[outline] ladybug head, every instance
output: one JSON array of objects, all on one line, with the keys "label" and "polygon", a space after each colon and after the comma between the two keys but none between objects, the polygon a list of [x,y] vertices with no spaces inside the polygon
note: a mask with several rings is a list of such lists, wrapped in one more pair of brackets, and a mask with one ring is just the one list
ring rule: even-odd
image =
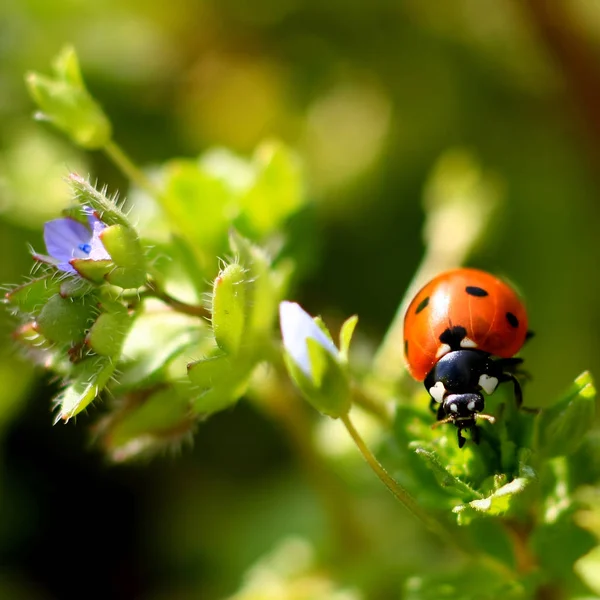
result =
[{"label": "ladybug head", "polygon": [[443,409],[445,413],[457,427],[462,429],[466,427],[471,427],[474,423],[476,415],[484,410],[484,397],[479,393],[464,393],[462,394],[450,394],[445,397],[443,401]]},{"label": "ladybug head", "polygon": [[463,429],[470,429],[472,434],[473,441],[479,444],[479,431],[476,425],[476,419],[484,419],[494,424],[495,419],[490,415],[483,413],[484,407],[484,399],[481,393],[477,393],[450,394],[445,397],[442,404],[442,408],[447,417],[440,420],[431,427],[435,428],[445,423],[453,423],[458,429],[458,442],[460,449],[464,445],[465,441],[461,433]]}]

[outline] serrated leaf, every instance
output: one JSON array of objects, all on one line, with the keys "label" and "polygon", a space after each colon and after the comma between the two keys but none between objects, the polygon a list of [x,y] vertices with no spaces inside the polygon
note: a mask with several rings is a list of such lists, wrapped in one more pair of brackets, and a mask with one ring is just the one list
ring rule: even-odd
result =
[{"label": "serrated leaf", "polygon": [[72,370],[67,387],[56,397],[56,403],[60,409],[58,419],[66,421],[83,411],[94,400],[107,384],[115,369],[116,363],[107,357],[90,357],[75,365]]},{"label": "serrated leaf", "polygon": [[23,284],[15,287],[5,294],[5,299],[7,304],[22,313],[31,314],[39,311],[48,300],[59,292],[61,284],[60,280],[52,275],[49,274],[42,277],[34,279]]},{"label": "serrated leaf", "polygon": [[466,504],[456,506],[452,511],[457,514],[457,520],[459,525],[466,525],[474,518],[485,516],[496,516],[505,514],[509,511],[516,496],[522,493],[531,482],[531,478],[519,477],[506,484],[487,497],[474,500]]},{"label": "serrated leaf", "polygon": [[476,499],[482,499],[483,496],[466,483],[454,475],[442,464],[437,456],[434,452],[428,451],[423,448],[417,448],[415,451],[417,455],[433,473],[440,486],[445,490],[454,492],[465,502]]}]

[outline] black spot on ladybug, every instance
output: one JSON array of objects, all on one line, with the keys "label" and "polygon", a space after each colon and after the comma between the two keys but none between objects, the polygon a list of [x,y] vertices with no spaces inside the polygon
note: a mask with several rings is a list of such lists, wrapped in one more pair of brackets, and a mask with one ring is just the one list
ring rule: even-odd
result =
[{"label": "black spot on ladybug", "polygon": [[466,329],[461,326],[454,326],[451,328],[447,328],[439,337],[439,341],[450,346],[451,350],[457,350],[461,349],[460,342],[466,337],[467,333]]},{"label": "black spot on ladybug", "polygon": [[408,357],[408,350],[409,344],[407,339],[405,339],[404,342],[404,352],[406,357]]},{"label": "black spot on ladybug", "polygon": [[428,306],[430,298],[431,297],[427,296],[420,302],[416,308],[415,313],[416,314],[418,314]]},{"label": "black spot on ladybug", "polygon": [[481,287],[473,286],[467,286],[465,289],[466,293],[473,296],[478,297],[483,297],[488,296],[488,292],[482,288]]},{"label": "black spot on ladybug", "polygon": [[519,321],[517,317],[512,313],[511,312],[507,312],[505,316],[509,324],[514,328],[518,328],[519,326]]}]

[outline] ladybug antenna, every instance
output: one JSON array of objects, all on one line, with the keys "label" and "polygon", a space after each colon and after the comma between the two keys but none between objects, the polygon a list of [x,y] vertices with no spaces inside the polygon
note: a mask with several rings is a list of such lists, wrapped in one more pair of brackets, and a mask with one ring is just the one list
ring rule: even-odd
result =
[{"label": "ladybug antenna", "polygon": [[495,423],[495,417],[492,417],[494,416],[483,413],[477,413],[476,416],[477,419],[481,418],[493,424]]},{"label": "ladybug antenna", "polygon": [[452,422],[455,418],[453,416],[449,416],[442,420],[435,422],[431,427],[431,429],[435,429],[444,424]]}]

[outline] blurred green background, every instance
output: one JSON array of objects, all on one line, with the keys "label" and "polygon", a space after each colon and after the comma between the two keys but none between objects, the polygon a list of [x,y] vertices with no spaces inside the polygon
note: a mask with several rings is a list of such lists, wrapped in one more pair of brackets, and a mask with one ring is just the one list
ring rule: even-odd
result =
[{"label": "blurred green background", "polygon": [[[76,169],[126,194],[126,181],[101,154],[82,154],[47,126],[31,121],[33,107],[22,80],[27,69],[48,72],[50,60],[67,41],[76,47],[88,86],[113,120],[117,140],[142,166],[149,167],[173,156],[194,156],[212,146],[225,146],[246,155],[264,138],[279,137],[297,149],[305,162],[308,192],[314,201],[314,216],[297,222],[296,239],[304,251],[296,299],[331,322],[357,312],[365,345],[377,346],[422,256],[423,194],[440,160],[464,151],[493,178],[503,200],[470,264],[510,277],[523,291],[536,337],[523,353],[534,378],[525,391],[527,404],[544,405],[586,367],[599,374],[600,230],[598,171],[600,156],[600,5],[589,0],[480,1],[358,0],[205,0],[137,1],[9,0],[0,4],[0,275],[0,282],[18,282],[31,270],[27,244],[42,249],[41,225],[69,202],[62,176]],[[96,407],[75,423],[54,426],[49,400],[57,385],[31,369],[12,347],[10,318],[1,316],[0,415],[2,446],[0,477],[0,596],[10,598],[60,598],[91,586],[89,597],[134,598],[223,598],[234,593],[248,567],[288,535],[305,536],[342,586],[364,589],[368,598],[399,598],[400,583],[427,559],[437,560],[433,544],[415,553],[411,522],[365,470],[352,448],[331,450],[331,465],[340,486],[351,489],[360,520],[368,525],[372,554],[336,553],[322,504],[296,461],[287,432],[244,403],[198,427],[193,447],[146,465],[110,467],[90,441]],[[450,240],[469,224],[449,223],[445,234]]]}]

